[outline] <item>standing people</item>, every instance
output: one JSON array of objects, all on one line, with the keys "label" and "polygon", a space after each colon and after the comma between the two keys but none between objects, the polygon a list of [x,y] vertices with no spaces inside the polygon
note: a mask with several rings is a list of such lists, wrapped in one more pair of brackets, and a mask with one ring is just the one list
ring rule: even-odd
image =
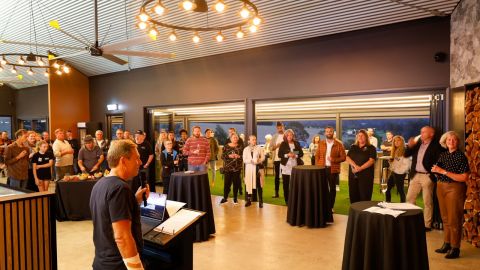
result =
[{"label": "standing people", "polygon": [[53,152],[56,159],[55,165],[56,177],[57,181],[64,178],[65,174],[74,175],[73,166],[73,158],[74,150],[65,138],[65,131],[62,129],[56,129],[55,132],[56,139],[53,145]]},{"label": "standing people", "polygon": [[210,148],[209,141],[205,138],[201,136],[201,128],[198,126],[193,126],[193,136],[188,139],[185,144],[183,148],[183,153],[188,156],[188,170],[193,171],[206,171],[206,165],[210,159]]},{"label": "standing people", "polygon": [[224,196],[219,204],[227,203],[228,195],[233,182],[233,187],[234,205],[238,204],[237,195],[241,186],[240,181],[240,176],[243,165],[242,159],[243,151],[243,146],[239,144],[239,138],[237,134],[231,134],[231,142],[225,145],[223,151],[222,158],[224,161],[223,169],[225,177],[224,186]]},{"label": "standing people", "polygon": [[78,140],[79,139],[74,138],[72,133],[71,130],[67,130],[66,135],[67,139],[66,139],[69,143],[74,151],[74,162],[73,160],[74,168],[74,172],[77,173],[78,173],[78,157],[79,151],[81,146]]},{"label": "standing people", "polygon": [[334,128],[328,125],[325,129],[325,140],[321,140],[318,144],[318,147],[316,155],[316,160],[315,164],[322,167],[325,167],[326,174],[329,186],[330,202],[331,209],[333,209],[335,203],[336,195],[336,186],[339,185],[339,176],[341,168],[340,163],[345,161],[346,159],[345,149],[342,142],[334,138]]},{"label": "standing people", "polygon": [[263,148],[257,145],[256,136],[251,134],[249,137],[249,144],[243,151],[243,161],[245,164],[245,174],[244,178],[246,190],[246,201],[245,208],[251,205],[253,190],[256,190],[260,208],[263,208],[263,192],[264,180],[263,163],[265,156]]},{"label": "standing people", "polygon": [[242,146],[243,148],[244,146],[244,140],[242,139],[240,134],[238,134],[236,128],[231,127],[231,128],[228,129],[228,135],[229,133],[226,143],[227,144],[231,142],[231,137],[233,134],[237,134],[238,138],[239,138],[238,140],[238,144]]},{"label": "standing people", "polygon": [[374,173],[374,166],[377,156],[375,147],[371,145],[366,131],[362,129],[357,132],[355,143],[351,146],[346,158],[346,161],[350,164],[349,169],[349,179],[348,177],[350,204],[361,201],[370,201],[373,193]]},{"label": "standing people", "polygon": [[127,139],[128,140],[134,141],[134,139],[131,134],[129,130],[125,130],[123,134],[123,139]]},{"label": "standing people", "polygon": [[120,128],[116,130],[116,136],[115,140],[122,140],[124,135],[123,136],[124,132],[123,129]]},{"label": "standing people", "polygon": [[90,135],[86,135],[84,139],[84,146],[80,149],[78,157],[78,167],[82,173],[86,173],[93,174],[98,172],[104,159],[103,151],[101,150],[99,146],[94,143],[94,138]]},{"label": "standing people", "polygon": [[392,138],[393,144],[391,150],[390,169],[392,173],[389,178],[387,183],[386,200],[387,202],[391,202],[391,190],[395,185],[400,195],[400,200],[403,204],[406,200],[404,189],[404,183],[405,177],[409,170],[411,165],[411,159],[404,157],[405,149],[405,142],[402,136],[396,136]]},{"label": "standing people", "polygon": [[274,169],[275,177],[274,181],[275,185],[275,194],[272,198],[278,198],[279,196],[280,178],[280,158],[278,155],[278,150],[281,144],[284,140],[284,127],[283,123],[277,121],[276,125],[277,133],[274,134],[272,138],[270,147],[270,151],[273,157]]},{"label": "standing people", "polygon": [[146,136],[142,130],[137,130],[135,133],[135,142],[137,146],[138,151],[140,155],[141,164],[140,170],[138,174],[134,179],[132,185],[132,190],[137,190],[141,185],[143,180],[149,184],[151,192],[155,192],[156,188],[155,187],[155,178],[150,177],[150,166],[154,158],[153,150],[151,144],[145,140]]},{"label": "standing people", "polygon": [[378,139],[374,136],[374,132],[373,128],[368,128],[367,131],[369,141],[370,145],[374,146],[377,150],[378,146]]},{"label": "standing people", "polygon": [[280,159],[280,169],[282,176],[284,195],[285,201],[288,205],[289,191],[289,185],[292,168],[298,165],[303,165],[302,156],[303,158],[303,152],[302,148],[298,142],[294,138],[294,134],[293,130],[289,129],[285,132],[285,140],[281,144],[278,151],[278,156]]},{"label": "standing people", "polygon": [[438,253],[447,253],[445,258],[450,259],[458,258],[460,253],[460,248],[462,233],[462,220],[464,208],[464,204],[466,197],[466,187],[465,182],[469,177],[469,168],[468,161],[464,153],[458,150],[458,145],[460,140],[458,135],[454,131],[449,131],[442,136],[439,143],[444,147],[448,149],[448,151],[441,153],[437,163],[432,167],[431,172],[437,174],[438,181],[437,190],[437,196],[439,201],[440,211],[444,227],[444,244],[440,249],[434,250]]},{"label": "standing people", "polygon": [[37,152],[36,145],[36,132],[32,131],[28,131],[27,134],[27,142],[26,140],[25,145],[29,150],[29,157],[28,178],[27,189],[37,192],[39,191],[38,187],[35,182],[35,178],[33,172],[33,168],[32,159],[33,155]]},{"label": "standing people", "polygon": [[126,181],[131,179],[138,174],[139,168],[141,164],[140,157],[135,144],[129,140],[115,140],[111,145],[107,156],[109,165],[111,171],[108,177],[104,177],[97,182],[93,188],[90,199],[90,209],[92,214],[93,230],[93,240],[95,248],[95,257],[92,265],[94,270],[117,269],[144,269],[139,255],[142,251],[143,245],[139,205],[142,201],[143,193],[148,199],[149,193],[148,185],[144,189],[139,189],[134,193]]},{"label": "standing people", "polygon": [[164,150],[164,146],[163,143],[168,139],[168,135],[166,131],[165,130],[161,130],[155,145],[155,153],[159,161],[160,153]]},{"label": "standing people", "polygon": [[55,158],[51,152],[47,152],[48,148],[48,143],[42,140],[42,141],[37,142],[37,150],[35,154],[33,155],[32,159],[33,169],[33,173],[36,186],[37,185],[40,192],[48,191],[49,184],[52,179],[52,175],[51,172]]},{"label": "standing people", "polygon": [[320,141],[320,137],[321,136],[317,135],[313,137],[312,141],[309,146],[309,150],[311,161],[311,165],[315,165],[316,164],[315,160],[316,160],[315,156],[318,148],[318,144]]},{"label": "standing people", "polygon": [[393,141],[394,136],[392,132],[390,131],[386,131],[386,140],[382,142],[381,149],[383,151],[383,155],[386,156],[390,156],[392,151],[393,143],[394,139]]},{"label": "standing people", "polygon": [[[43,132],[42,133],[42,140],[46,141],[48,144],[49,145],[49,149],[47,151],[51,152],[53,155],[53,146],[54,140],[52,140],[51,141],[49,132],[45,131]],[[55,175],[55,171],[53,171],[54,173]]]},{"label": "standing people", "polygon": [[178,153],[177,151],[173,149],[173,142],[169,140],[168,140],[164,142],[165,148],[162,152],[161,155],[161,164],[163,168],[162,171],[163,188],[163,192],[164,194],[168,194],[171,174],[176,171],[176,168],[178,168]]},{"label": "standing people", "polygon": [[219,148],[219,144],[216,138],[214,138],[214,134],[212,130],[210,129],[206,129],[205,134],[207,139],[208,139],[210,147],[210,153],[209,166],[212,172],[212,186],[214,185],[216,176],[216,164],[218,157]]},{"label": "standing people", "polygon": [[421,129],[420,139],[416,143],[412,138],[409,140],[407,148],[405,152],[405,157],[412,157],[412,163],[410,173],[411,179],[406,197],[407,203],[415,204],[417,196],[422,191],[425,209],[424,210],[424,220],[426,232],[431,230],[433,210],[433,201],[434,177],[431,173],[431,169],[437,161],[440,154],[443,150],[438,142],[434,140],[435,130],[431,126],[426,126]]},{"label": "standing people", "polygon": [[178,145],[179,159],[179,171],[187,171],[188,169],[188,155],[187,155],[183,153],[183,148],[188,138],[188,133],[185,129],[181,129],[183,130],[180,130],[180,139],[177,144]]},{"label": "standing people", "polygon": [[97,130],[95,133],[95,137],[94,144],[98,146],[102,151],[103,153],[104,159],[101,166],[102,168],[102,170],[104,170],[108,168],[107,158],[106,157],[108,152],[109,146],[109,141],[106,139],[104,139],[104,135],[102,130]]},{"label": "standing people", "polygon": [[16,141],[8,145],[5,151],[5,163],[7,167],[7,173],[10,182],[10,186],[20,188],[26,188],[28,180],[29,153],[29,149],[24,145],[27,140],[27,131],[23,129],[19,129],[15,134]]}]

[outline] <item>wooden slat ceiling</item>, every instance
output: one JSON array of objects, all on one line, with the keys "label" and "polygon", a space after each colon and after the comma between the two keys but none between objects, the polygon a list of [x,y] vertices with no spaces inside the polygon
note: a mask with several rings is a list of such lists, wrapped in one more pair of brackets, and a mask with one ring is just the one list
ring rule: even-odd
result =
[{"label": "wooden slat ceiling", "polygon": [[[219,44],[213,38],[214,34],[202,34],[201,44],[192,44],[191,33],[177,32],[179,39],[175,42],[169,42],[167,30],[160,29],[160,35],[157,41],[129,48],[135,50],[176,53],[175,59],[161,59],[120,56],[130,64],[122,66],[102,58],[86,55],[72,57],[67,59],[69,63],[88,76],[110,73],[196,58],[321,36],[430,17],[440,13],[448,16],[458,4],[459,0],[371,0],[367,1],[349,0],[254,0],[264,21],[257,33],[249,34],[242,40],[237,40],[234,36],[234,31],[223,32],[227,40]],[[0,0],[0,39],[29,42],[35,40],[31,20],[32,6],[37,43],[53,44],[51,50],[60,55],[70,54],[77,51],[62,49],[55,49],[53,45],[82,46],[78,42],[48,28],[49,20],[58,20],[63,29],[92,41],[94,40],[93,21],[93,0],[70,1],[30,0]],[[143,35],[135,26],[137,13],[142,1],[111,0],[99,0],[99,35],[101,41],[108,31],[105,43],[112,43]],[[173,15],[179,11],[172,11],[168,16],[167,20],[193,25],[205,25],[205,17],[188,16],[183,18]],[[26,46],[0,44],[0,53],[26,53],[37,50]],[[25,70],[19,72],[24,75],[23,82],[34,82],[38,85],[47,84],[47,79],[41,74],[27,75]],[[209,17],[210,23],[217,21],[224,23],[234,21],[227,18],[238,18],[227,13],[218,19],[213,13]],[[226,0],[230,14],[235,13],[240,6],[235,0]],[[164,0],[163,2],[178,10],[179,0]],[[13,76],[7,69],[0,73],[0,79]],[[46,54],[46,48],[38,48],[39,53]],[[30,85],[13,85],[17,88],[29,87]],[[208,0],[208,4],[213,4],[216,0]]]}]

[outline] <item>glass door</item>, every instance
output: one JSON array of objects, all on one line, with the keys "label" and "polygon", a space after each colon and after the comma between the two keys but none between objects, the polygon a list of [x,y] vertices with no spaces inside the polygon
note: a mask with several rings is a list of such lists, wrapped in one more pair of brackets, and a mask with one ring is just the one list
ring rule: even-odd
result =
[{"label": "glass door", "polygon": [[125,128],[124,119],[124,115],[125,114],[122,113],[118,114],[108,114],[106,115],[107,123],[107,131],[106,129],[108,139],[111,140],[115,137],[116,130],[120,129],[124,130]]}]

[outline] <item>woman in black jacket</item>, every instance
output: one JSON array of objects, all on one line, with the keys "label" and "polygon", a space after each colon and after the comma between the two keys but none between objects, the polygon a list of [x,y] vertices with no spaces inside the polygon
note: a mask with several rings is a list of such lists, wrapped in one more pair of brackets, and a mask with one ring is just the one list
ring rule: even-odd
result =
[{"label": "woman in black jacket", "polygon": [[302,148],[298,142],[294,138],[294,133],[292,129],[288,129],[285,133],[285,139],[280,145],[278,153],[278,157],[280,158],[280,169],[282,176],[283,185],[285,202],[288,204],[289,190],[289,184],[292,168],[298,165],[303,165],[302,156],[303,158],[303,152]]},{"label": "woman in black jacket", "polygon": [[178,166],[179,158],[178,153],[177,151],[173,149],[173,142],[169,140],[168,140],[164,142],[165,149],[161,152],[161,156],[160,157],[162,168],[163,192],[164,194],[168,194],[169,189],[169,185],[171,174],[178,170]]},{"label": "woman in black jacket", "polygon": [[225,145],[223,149],[222,158],[224,162],[223,168],[224,176],[225,176],[224,183],[224,196],[220,203],[221,204],[226,203],[230,190],[231,186],[233,182],[233,188],[234,204],[238,204],[237,196],[239,191],[241,187],[241,181],[240,177],[243,166],[243,145],[238,144],[239,140],[238,134],[234,133],[230,136],[231,142]]}]

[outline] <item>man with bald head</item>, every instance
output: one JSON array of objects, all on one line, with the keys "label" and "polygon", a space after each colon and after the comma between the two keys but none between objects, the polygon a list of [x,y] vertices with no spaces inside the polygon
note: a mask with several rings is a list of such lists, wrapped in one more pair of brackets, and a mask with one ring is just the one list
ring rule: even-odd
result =
[{"label": "man with bald head", "polygon": [[433,202],[433,192],[435,177],[431,172],[431,169],[438,159],[440,154],[443,150],[438,141],[434,139],[435,137],[435,129],[429,126],[426,126],[421,129],[421,134],[419,140],[415,142],[414,138],[410,138],[405,153],[405,157],[412,157],[412,162],[410,176],[411,178],[406,199],[408,203],[415,204],[418,194],[422,191],[424,203],[424,221],[426,231],[430,231],[432,224]]}]

